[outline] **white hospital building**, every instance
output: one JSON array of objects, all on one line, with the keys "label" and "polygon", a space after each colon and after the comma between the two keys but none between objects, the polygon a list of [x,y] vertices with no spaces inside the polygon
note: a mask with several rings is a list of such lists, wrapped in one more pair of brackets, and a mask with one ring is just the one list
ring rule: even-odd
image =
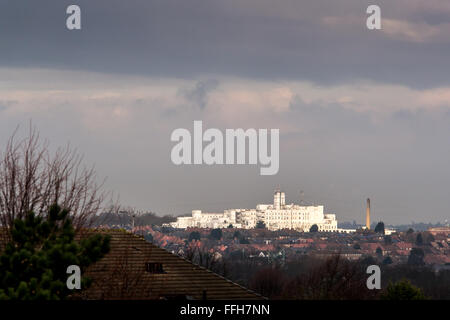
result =
[{"label": "white hospital building", "polygon": [[273,204],[258,204],[255,209],[228,209],[221,213],[204,213],[200,210],[193,210],[191,217],[178,217],[176,222],[170,223],[170,227],[179,228],[197,227],[204,228],[227,228],[230,224],[236,228],[240,228],[251,229],[256,227],[258,221],[262,221],[269,230],[288,229],[293,229],[301,231],[309,231],[310,227],[315,224],[318,226],[319,231],[333,232],[338,231],[337,226],[337,222],[335,214],[330,214],[324,213],[324,206],[288,204],[285,201],[285,193],[277,190],[274,194]]}]

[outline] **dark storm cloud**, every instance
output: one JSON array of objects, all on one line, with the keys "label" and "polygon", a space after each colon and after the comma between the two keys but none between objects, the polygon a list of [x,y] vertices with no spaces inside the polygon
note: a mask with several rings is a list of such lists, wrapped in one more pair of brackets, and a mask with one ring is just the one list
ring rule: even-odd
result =
[{"label": "dark storm cloud", "polygon": [[377,1],[382,9],[382,18],[406,21],[409,25],[386,24],[393,36],[388,36],[381,31],[368,31],[365,26],[366,10],[371,1],[333,0],[302,1],[274,0],[241,0],[237,1],[209,0],[154,0],[150,1],[136,0],[123,1],[117,0],[75,1],[82,8],[82,31],[69,31],[65,29],[66,7],[74,1],[14,1],[0,0],[0,65],[5,66],[35,66],[91,70],[115,73],[136,73],[155,76],[194,77],[204,74],[217,74],[268,79],[304,79],[322,83],[330,83],[365,78],[383,82],[394,82],[416,87],[429,87],[448,82],[450,41],[428,41],[428,34],[417,36],[420,41],[408,41],[421,26],[414,23],[424,23],[431,28],[430,37],[450,20],[450,13],[444,0],[427,1],[425,6],[416,1]]}]

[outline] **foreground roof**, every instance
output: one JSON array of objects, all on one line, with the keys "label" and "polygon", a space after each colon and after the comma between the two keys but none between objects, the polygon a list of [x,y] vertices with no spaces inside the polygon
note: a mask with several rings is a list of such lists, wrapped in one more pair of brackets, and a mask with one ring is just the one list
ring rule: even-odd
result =
[{"label": "foreground roof", "polygon": [[[110,251],[99,261],[89,267],[82,276],[89,276],[92,280],[92,284],[88,289],[74,295],[74,299],[196,299],[217,300],[221,299],[232,300],[256,300],[265,298],[206,269],[188,261],[148,242],[141,237],[121,230],[102,230],[100,231],[90,231],[89,234],[98,233],[111,235],[111,244]],[[0,250],[4,248],[6,238],[0,229]]]},{"label": "foreground roof", "polygon": [[103,259],[88,268],[86,274],[94,280],[92,286],[84,292],[84,297],[90,299],[119,299],[123,298],[140,299],[168,299],[173,298],[208,299],[263,299],[261,296],[208,270],[171,253],[148,242],[141,237],[121,230],[110,230],[101,232],[111,235],[111,250]]}]

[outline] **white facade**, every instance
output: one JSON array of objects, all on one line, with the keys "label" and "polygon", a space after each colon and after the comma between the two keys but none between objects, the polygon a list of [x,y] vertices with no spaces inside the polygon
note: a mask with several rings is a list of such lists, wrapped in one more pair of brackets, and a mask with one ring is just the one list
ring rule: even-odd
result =
[{"label": "white facade", "polygon": [[397,230],[393,229],[386,228],[385,231],[385,235],[390,235],[397,232]]},{"label": "white facade", "polygon": [[199,210],[192,210],[192,217],[179,217],[176,222],[169,224],[173,227],[178,228],[198,227],[205,228],[225,228],[231,225],[236,228],[240,228],[251,229],[256,227],[258,221],[262,221],[269,230],[288,229],[295,229],[301,231],[309,231],[310,227],[315,224],[318,226],[319,231],[324,231],[333,232],[337,231],[337,222],[335,214],[324,214],[324,206],[305,206],[293,204],[286,205],[285,200],[285,193],[277,190],[274,195],[274,199],[273,204],[258,204],[255,209],[230,209],[226,210],[222,213],[203,213]]}]

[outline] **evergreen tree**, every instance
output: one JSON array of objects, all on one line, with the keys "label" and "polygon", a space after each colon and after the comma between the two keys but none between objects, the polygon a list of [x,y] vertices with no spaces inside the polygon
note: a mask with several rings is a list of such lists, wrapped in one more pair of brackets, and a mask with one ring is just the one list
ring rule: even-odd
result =
[{"label": "evergreen tree", "polygon": [[392,258],[389,256],[387,256],[383,261],[382,263],[386,265],[391,264],[393,263]]},{"label": "evergreen tree", "polygon": [[423,238],[421,233],[418,233],[416,239],[416,245],[420,246],[423,245]]},{"label": "evergreen tree", "polygon": [[260,220],[260,221],[257,222],[256,227],[258,229],[265,229],[266,227],[265,223],[264,222]]},{"label": "evergreen tree", "polygon": [[384,234],[385,232],[385,227],[383,222],[381,220],[376,226],[374,230],[377,234],[378,233]]},{"label": "evergreen tree", "polygon": [[213,229],[212,231],[211,229],[210,238],[213,239],[220,240],[222,237],[222,230],[220,229]]},{"label": "evergreen tree", "polygon": [[311,226],[309,232],[318,232],[318,228],[317,224],[315,224]]},{"label": "evergreen tree", "polygon": [[408,264],[411,265],[415,265],[417,266],[424,265],[424,252],[422,249],[418,248],[412,248],[412,249],[408,258]]},{"label": "evergreen tree", "polygon": [[151,233],[147,233],[144,237],[145,240],[149,242],[153,242],[153,235]]},{"label": "evergreen tree", "polygon": [[194,240],[200,240],[201,236],[199,232],[198,231],[194,231],[190,233],[188,240],[190,242]]},{"label": "evergreen tree", "polygon": [[414,286],[407,280],[404,280],[394,283],[389,283],[385,291],[381,296],[381,300],[425,300],[426,298],[422,291],[418,288]]},{"label": "evergreen tree", "polygon": [[377,247],[376,252],[376,253],[378,256],[382,256],[382,251],[381,247]]},{"label": "evergreen tree", "polygon": [[[78,265],[82,273],[86,267],[102,258],[109,250],[109,244],[110,240],[108,236],[95,235],[85,238],[78,243],[75,239],[75,232],[68,210],[62,210],[58,205],[52,205],[46,217],[38,216],[33,212],[29,212],[23,219],[16,218],[10,231],[11,239],[0,257],[0,300],[18,299],[23,300],[56,300],[63,299],[74,292],[67,288],[66,283],[68,276],[66,272],[69,265]],[[81,288],[84,289],[89,286],[89,279],[81,276]]]}]

